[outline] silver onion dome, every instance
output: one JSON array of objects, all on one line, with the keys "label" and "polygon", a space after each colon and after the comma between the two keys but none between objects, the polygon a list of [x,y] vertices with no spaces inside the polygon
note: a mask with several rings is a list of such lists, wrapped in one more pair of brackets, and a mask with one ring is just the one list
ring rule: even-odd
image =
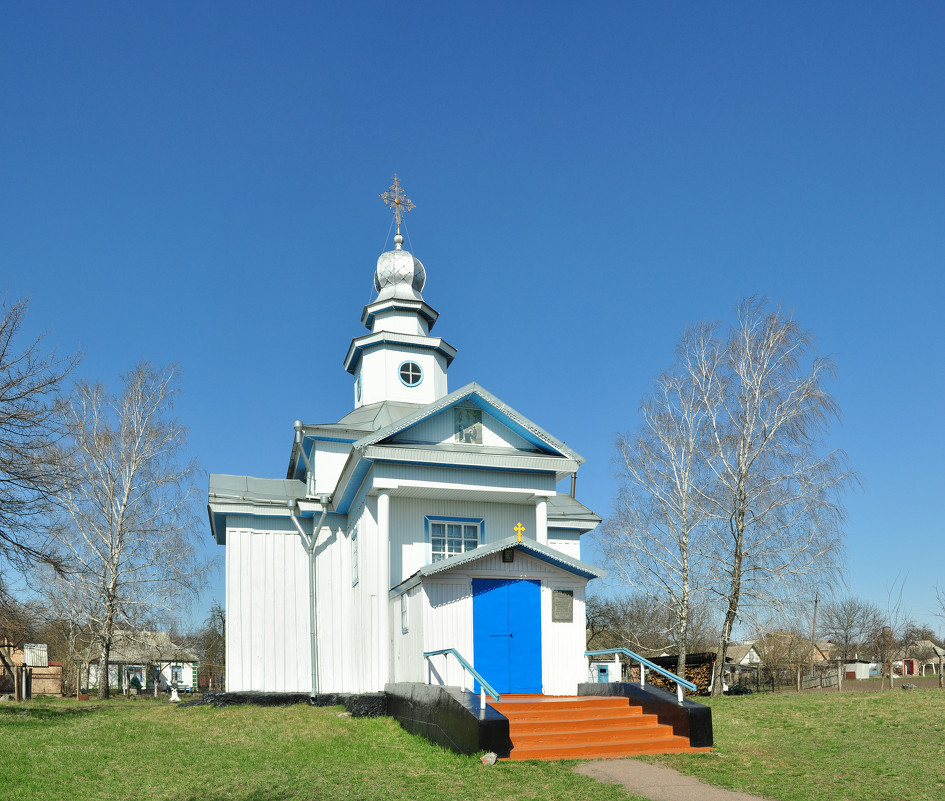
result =
[{"label": "silver onion dome", "polygon": [[409,297],[420,298],[420,294],[425,285],[426,273],[422,263],[408,252],[402,249],[403,237],[398,233],[394,239],[396,249],[383,253],[378,259],[374,279],[374,286],[380,298],[393,297]]}]

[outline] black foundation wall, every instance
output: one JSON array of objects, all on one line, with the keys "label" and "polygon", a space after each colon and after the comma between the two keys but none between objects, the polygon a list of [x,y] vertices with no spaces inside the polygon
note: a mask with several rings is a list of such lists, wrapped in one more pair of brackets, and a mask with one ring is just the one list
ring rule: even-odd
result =
[{"label": "black foundation wall", "polygon": [[410,683],[396,683],[386,685],[388,714],[396,719],[405,730],[462,754],[472,754],[482,751],[493,751],[500,757],[508,756],[511,750],[508,719],[487,705],[486,710],[480,710],[480,698],[476,694],[442,686]]},{"label": "black foundation wall", "polygon": [[342,706],[355,717],[372,717],[387,715],[387,696],[383,693],[349,694],[320,694],[312,697],[309,693],[228,692],[220,691],[204,692],[202,697],[180,703],[181,707],[205,704],[220,707],[236,705],[285,706],[303,703],[315,706]]},{"label": "black foundation wall", "polygon": [[711,711],[709,707],[687,699],[680,705],[675,694],[651,685],[642,686],[638,683],[611,682],[613,683],[587,683],[578,685],[578,695],[619,696],[628,698],[630,703],[641,706],[645,714],[656,714],[660,723],[672,726],[675,735],[688,737],[692,747],[712,747],[713,741]]}]

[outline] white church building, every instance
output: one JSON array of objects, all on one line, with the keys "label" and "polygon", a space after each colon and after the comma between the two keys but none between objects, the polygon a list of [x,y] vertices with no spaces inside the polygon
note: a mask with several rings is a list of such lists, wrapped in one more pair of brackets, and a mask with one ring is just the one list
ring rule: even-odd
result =
[{"label": "white church building", "polygon": [[227,691],[354,693],[381,691],[392,682],[443,684],[479,692],[479,685],[456,653],[500,693],[572,694],[589,675],[585,651],[585,587],[603,572],[581,560],[581,538],[601,520],[573,497],[575,474],[584,459],[573,450],[475,382],[450,392],[447,375],[457,349],[431,333],[439,315],[423,298],[426,270],[402,245],[401,214],[413,207],[395,182],[387,201],[398,220],[394,249],[380,255],[374,274],[375,299],[362,310],[361,321],[368,332],[352,340],[342,361],[352,383],[353,409],[331,423],[294,423],[287,471],[284,479],[211,474],[208,507],[212,535],[225,549]]}]

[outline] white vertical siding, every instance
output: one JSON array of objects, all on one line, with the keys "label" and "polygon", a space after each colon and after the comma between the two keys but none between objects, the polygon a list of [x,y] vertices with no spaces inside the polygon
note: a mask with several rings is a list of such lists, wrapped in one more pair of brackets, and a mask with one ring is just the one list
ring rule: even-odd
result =
[{"label": "white vertical siding", "polygon": [[[420,586],[416,586],[402,595],[391,600],[390,604],[392,628],[392,640],[394,645],[391,674],[391,680],[395,682],[425,682],[424,637],[424,609],[426,602],[425,594]],[[408,630],[405,634],[402,629],[401,602],[407,604],[408,616]]]},{"label": "white vertical siding", "polygon": [[485,520],[481,546],[513,535],[515,525],[521,521],[526,529],[525,537],[534,539],[535,529],[535,506],[523,504],[479,503],[467,501],[430,500],[393,496],[391,502],[391,584],[395,585],[412,575],[421,567],[429,563],[430,553],[425,534],[424,519],[426,515],[435,516],[480,519]]},{"label": "white vertical siding", "polygon": [[[474,666],[472,618],[472,601],[471,582],[466,575],[450,575],[443,580],[425,582],[423,587],[426,600],[423,619],[424,652],[446,648],[455,648]],[[472,688],[472,679],[454,658],[443,655],[426,660],[422,680],[427,683]]]},{"label": "white vertical siding", "polygon": [[310,675],[308,662],[307,557],[297,533],[286,529],[290,521],[271,519],[264,522],[266,531],[243,527],[250,519],[236,517],[228,521],[226,563],[227,643],[227,688],[237,691],[247,690],[300,692],[310,690]]},{"label": "white vertical siding", "polygon": [[[587,663],[584,654],[586,646],[585,605],[585,585],[574,581],[574,577],[561,575],[557,578],[553,576],[543,581],[541,602],[542,616],[543,693],[551,695],[571,695],[576,693],[578,683],[586,681],[587,673]],[[553,589],[565,589],[574,591],[573,622],[552,622],[552,593]]]}]

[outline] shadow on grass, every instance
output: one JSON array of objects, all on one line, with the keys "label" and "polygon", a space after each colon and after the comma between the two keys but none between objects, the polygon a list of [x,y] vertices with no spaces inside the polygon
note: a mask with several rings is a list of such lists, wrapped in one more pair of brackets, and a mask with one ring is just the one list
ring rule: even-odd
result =
[{"label": "shadow on grass", "polygon": [[[298,794],[294,792],[259,789],[250,791],[245,794],[240,794],[229,789],[214,793],[208,794],[204,792],[198,795],[189,795],[181,797],[181,801],[283,801],[298,798]],[[311,798],[318,798],[314,794]]]},{"label": "shadow on grass", "polygon": [[90,715],[105,708],[97,704],[61,706],[45,703],[24,705],[11,703],[12,704],[0,706],[0,721],[5,719],[28,720],[47,723],[65,722]]}]

